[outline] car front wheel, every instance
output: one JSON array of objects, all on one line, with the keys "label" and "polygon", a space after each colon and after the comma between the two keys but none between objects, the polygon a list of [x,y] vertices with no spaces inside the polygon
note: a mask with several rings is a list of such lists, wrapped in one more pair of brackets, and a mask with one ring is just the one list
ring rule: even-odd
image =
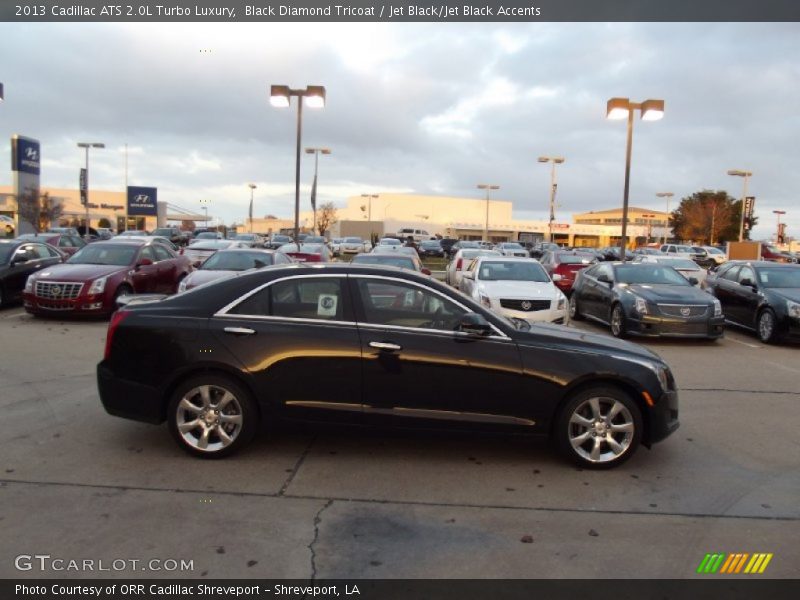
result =
[{"label": "car front wheel", "polygon": [[207,458],[220,458],[231,454],[247,444],[253,437],[257,429],[258,411],[249,393],[240,385],[226,377],[214,375],[201,375],[191,378],[177,388],[171,399],[168,410],[169,428],[178,445],[192,455]]},{"label": "car front wheel", "polygon": [[623,390],[608,386],[599,386],[583,390],[570,399],[560,412],[556,422],[555,441],[561,453],[580,466],[592,469],[606,469],[615,467],[627,460],[633,455],[640,444],[643,426],[640,409]]},{"label": "car front wheel", "polygon": [[570,297],[569,302],[569,316],[571,320],[582,320],[583,318],[579,310],[577,296],[577,295],[574,291]]},{"label": "car front wheel", "polygon": [[759,314],[757,326],[757,330],[760,341],[764,343],[773,343],[777,338],[777,333],[776,318],[774,313],[770,308],[765,309]]},{"label": "car front wheel", "polygon": [[613,336],[618,338],[622,338],[626,337],[626,330],[624,308],[619,304],[615,304],[612,310],[610,324],[611,331]]}]

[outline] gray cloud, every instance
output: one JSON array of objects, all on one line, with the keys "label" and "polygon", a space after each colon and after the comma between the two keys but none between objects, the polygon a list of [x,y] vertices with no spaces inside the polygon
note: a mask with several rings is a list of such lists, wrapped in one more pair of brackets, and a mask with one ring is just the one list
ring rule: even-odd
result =
[{"label": "gray cloud", "polygon": [[[0,137],[21,133],[43,141],[44,185],[74,188],[83,157],[74,144],[78,141],[104,141],[109,148],[92,153],[92,186],[123,189],[123,144],[129,144],[129,183],[159,186],[160,198],[193,209],[200,198],[212,198],[212,212],[228,221],[243,218],[249,198],[248,181],[255,181],[258,212],[290,215],[293,206],[295,110],[281,111],[268,106],[268,87],[272,83],[326,85],[330,101],[324,111],[304,110],[304,145],[330,145],[334,154],[320,160],[320,201],[343,202],[345,195],[391,189],[448,195],[480,196],[474,185],[484,181],[501,185],[498,197],[513,200],[518,217],[540,218],[546,215],[549,169],[535,161],[539,154],[562,154],[568,159],[559,171],[560,215],[607,208],[621,203],[624,170],[625,124],[605,120],[605,101],[612,96],[665,99],[667,112],[662,122],[635,122],[631,190],[631,204],[662,208],[654,193],[667,190],[683,197],[703,188],[724,189],[738,197],[742,180],[725,175],[729,168],[753,170],[751,189],[762,224],[755,234],[766,237],[774,230],[773,208],[788,210],[789,233],[800,237],[800,216],[794,194],[800,185],[797,144],[800,118],[794,108],[800,95],[800,33],[796,24],[331,24],[325,25],[217,24],[210,26],[91,24],[0,24],[0,55],[6,58],[3,73],[7,101],[0,106]],[[303,156],[303,189],[310,185],[312,160]]]}]

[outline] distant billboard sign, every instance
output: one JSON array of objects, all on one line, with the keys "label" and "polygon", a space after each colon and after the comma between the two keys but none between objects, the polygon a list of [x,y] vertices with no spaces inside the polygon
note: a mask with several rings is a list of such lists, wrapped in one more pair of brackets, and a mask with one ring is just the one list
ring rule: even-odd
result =
[{"label": "distant billboard sign", "polygon": [[127,189],[127,213],[131,216],[157,216],[157,188],[153,187],[147,187],[129,186]]}]

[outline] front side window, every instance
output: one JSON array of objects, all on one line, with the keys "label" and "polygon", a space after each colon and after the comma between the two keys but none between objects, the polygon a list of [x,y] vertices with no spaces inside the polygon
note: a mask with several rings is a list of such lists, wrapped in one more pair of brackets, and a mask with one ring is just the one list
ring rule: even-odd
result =
[{"label": "front side window", "polygon": [[264,288],[243,301],[230,310],[230,314],[328,320],[342,320],[344,312],[342,286],[341,278],[293,278],[279,281]]},{"label": "front side window", "polygon": [[374,279],[358,279],[358,287],[364,312],[365,322],[372,324],[443,330],[452,331],[456,329],[461,316],[467,312],[464,308],[430,290],[418,287],[404,282]]}]

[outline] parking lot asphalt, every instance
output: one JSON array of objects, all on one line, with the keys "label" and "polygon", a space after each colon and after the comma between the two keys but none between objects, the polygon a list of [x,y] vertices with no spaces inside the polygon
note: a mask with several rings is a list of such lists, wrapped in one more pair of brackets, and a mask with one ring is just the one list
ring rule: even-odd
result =
[{"label": "parking lot asphalt", "polygon": [[[800,347],[766,346],[747,333],[730,329],[720,341],[642,340],[671,364],[681,391],[681,428],[671,437],[610,472],[582,471],[560,460],[546,443],[507,438],[409,434],[401,432],[286,431],[262,437],[235,457],[217,461],[195,460],[178,449],[165,429],[107,416],[99,402],[94,369],[102,355],[107,323],[33,319],[16,306],[0,311],[0,407],[3,411],[0,462],[0,577],[133,577],[406,578],[496,577],[691,578],[707,552],[769,552],[775,555],[762,577],[796,577],[800,571],[800,450],[797,409],[800,398]],[[194,561],[190,571],[142,571],[130,567],[109,573],[16,570],[15,556],[36,553],[69,559],[181,559]],[[580,329],[605,333],[601,327],[578,322]]]}]

